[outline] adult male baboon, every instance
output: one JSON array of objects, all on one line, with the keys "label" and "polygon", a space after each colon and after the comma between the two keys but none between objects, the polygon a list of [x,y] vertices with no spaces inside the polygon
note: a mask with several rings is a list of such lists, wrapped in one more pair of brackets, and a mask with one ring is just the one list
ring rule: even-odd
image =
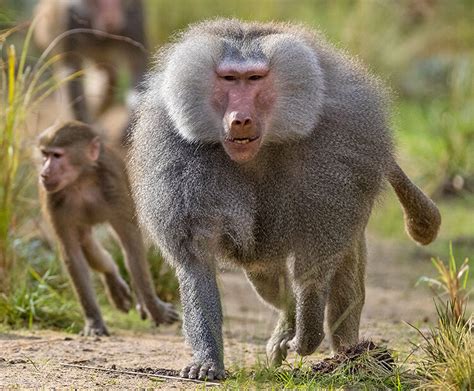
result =
[{"label": "adult male baboon", "polygon": [[109,335],[97,304],[89,276],[88,264],[92,269],[100,272],[110,300],[119,309],[127,313],[133,303],[129,288],[120,275],[118,268],[110,255],[93,236],[92,227],[97,224],[106,222],[110,223],[120,240],[124,253],[126,262],[143,318],[148,314],[156,324],[175,322],[179,317],[171,304],[163,302],[156,296],[146,258],[141,235],[136,222],[135,210],[123,161],[109,148],[100,142],[99,138],[89,125],[77,122],[69,122],[47,129],[40,137],[39,144],[43,159],[40,175],[40,187],[41,203],[45,214],[51,222],[61,246],[62,256],[83,309],[85,318],[84,335]]},{"label": "adult male baboon", "polygon": [[[129,66],[133,91],[129,93],[130,102],[135,100],[136,91],[141,83],[147,66],[146,39],[144,29],[144,18],[141,0],[40,0],[35,13],[38,18],[37,25],[35,29],[35,39],[38,45],[44,49],[63,33],[70,32],[57,42],[55,53],[62,53],[61,68],[64,75],[73,73],[82,69],[86,61],[91,62],[107,74],[107,86],[104,98],[98,110],[99,115],[111,105],[117,85],[119,66],[125,64]],[[68,83],[68,90],[75,119],[86,122],[91,122],[93,117],[85,95],[83,78],[75,78]]]},{"label": "adult male baboon", "polygon": [[149,75],[148,88],[141,100],[132,140],[130,170],[139,219],[148,233],[164,252],[166,259],[176,267],[184,310],[184,331],[194,353],[193,362],[182,370],[183,377],[216,378],[224,377],[221,306],[215,278],[216,261],[223,260],[240,265],[260,296],[281,313],[280,319],[267,345],[267,353],[276,366],[285,358],[289,347],[303,356],[313,353],[324,337],[323,321],[326,308],[332,347],[336,350],[357,342],[360,316],[364,300],[364,277],[366,258],[364,231],[375,199],[386,177],[396,191],[405,210],[408,232],[417,241],[426,245],[436,237],[440,221],[438,209],[405,175],[394,160],[392,142],[386,117],[386,98],[382,87],[360,66],[325,42],[319,34],[294,25],[246,23],[235,20],[217,20],[194,25],[158,56],[157,66]]}]

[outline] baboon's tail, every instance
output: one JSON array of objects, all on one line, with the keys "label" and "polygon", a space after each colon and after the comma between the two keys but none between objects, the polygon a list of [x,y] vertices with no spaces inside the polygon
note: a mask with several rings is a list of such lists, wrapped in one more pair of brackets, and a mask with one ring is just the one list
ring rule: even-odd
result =
[{"label": "baboon's tail", "polygon": [[405,228],[408,233],[414,240],[423,245],[429,244],[436,238],[441,221],[441,216],[437,207],[434,202],[417,187],[406,175],[394,160],[386,173],[386,177],[395,191],[404,211]]}]

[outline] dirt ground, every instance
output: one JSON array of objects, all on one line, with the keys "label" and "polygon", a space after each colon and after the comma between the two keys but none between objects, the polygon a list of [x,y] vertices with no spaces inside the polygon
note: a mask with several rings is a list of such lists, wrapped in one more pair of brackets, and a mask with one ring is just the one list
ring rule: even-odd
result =
[{"label": "dirt ground", "polygon": [[[112,336],[103,338],[87,338],[62,332],[44,331],[14,331],[0,334],[0,387],[43,388],[71,387],[78,388],[135,388],[150,387],[164,389],[193,389],[201,385],[172,380],[161,381],[144,377],[67,367],[62,364],[72,364],[98,367],[136,370],[143,368],[178,370],[190,360],[192,354],[184,342],[179,325],[163,327],[144,333],[116,329],[110,324]],[[419,323],[434,317],[433,304],[429,290],[414,286],[417,277],[430,270],[429,256],[419,260],[400,260],[400,254],[391,243],[381,243],[372,239],[369,250],[366,303],[363,314],[361,336],[405,353],[411,350],[410,342],[416,338],[416,332],[404,322]],[[236,366],[249,366],[265,359],[265,343],[270,334],[276,319],[275,314],[260,301],[240,271],[224,271],[218,276],[222,294],[224,314],[225,357],[226,367],[231,370]],[[330,354],[326,340],[317,352],[306,360],[315,361]],[[293,361],[295,357],[290,355],[289,362]]]}]

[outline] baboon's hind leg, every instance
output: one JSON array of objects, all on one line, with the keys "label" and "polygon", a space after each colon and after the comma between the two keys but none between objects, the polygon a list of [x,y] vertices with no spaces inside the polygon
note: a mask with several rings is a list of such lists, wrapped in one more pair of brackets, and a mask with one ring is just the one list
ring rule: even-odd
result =
[{"label": "baboon's hind leg", "polygon": [[365,276],[366,254],[365,237],[362,235],[361,239],[355,243],[351,252],[345,257],[343,262],[337,270],[330,285],[330,291],[327,308],[327,320],[332,349],[335,351],[339,351],[358,342],[360,318],[365,298]]}]

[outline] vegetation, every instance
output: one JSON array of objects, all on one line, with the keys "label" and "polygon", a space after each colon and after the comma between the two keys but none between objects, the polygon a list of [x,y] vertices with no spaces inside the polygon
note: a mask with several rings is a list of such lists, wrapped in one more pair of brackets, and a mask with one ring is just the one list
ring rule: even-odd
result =
[{"label": "vegetation", "polygon": [[419,364],[418,373],[424,378],[419,388],[428,389],[465,390],[471,390],[474,385],[474,338],[472,334],[473,324],[474,320],[472,314],[467,321],[465,319],[457,317],[453,303],[449,303],[449,305],[441,307],[437,306],[439,316],[438,325],[432,328],[428,334],[422,334],[425,340],[425,344],[421,347],[424,355]]},{"label": "vegetation", "polygon": [[[340,354],[333,359],[327,359],[311,366],[300,358],[293,363],[286,362],[282,368],[272,368],[262,363],[258,363],[252,368],[237,368],[231,371],[231,377],[224,383],[224,388],[233,389],[337,389],[343,387],[367,389],[394,389],[398,390],[409,389],[415,384],[416,375],[411,373],[401,364],[395,362],[389,352],[384,348],[376,347],[372,349],[363,348],[355,355]],[[368,346],[367,342],[363,342],[359,345]],[[382,361],[381,357],[390,358]]]},{"label": "vegetation", "polygon": [[422,389],[471,390],[474,386],[474,337],[473,333],[474,327],[474,314],[470,313],[466,319],[469,289],[468,285],[469,259],[465,259],[461,265],[457,265],[453,254],[452,247],[450,247],[450,259],[447,267],[440,259],[433,259],[433,263],[439,274],[437,279],[422,277],[422,281],[426,282],[442,292],[437,298],[436,305],[438,316],[438,324],[427,333],[420,332],[425,341],[422,347],[424,355],[419,364],[418,371],[423,377]]},{"label": "vegetation", "polygon": [[[47,92],[49,85],[48,81],[40,84],[39,79],[42,70],[35,73],[31,72],[31,68],[26,66],[27,49],[23,51],[20,57],[17,56],[15,46],[6,44],[7,37],[16,31],[12,29],[0,35],[0,49],[3,55],[0,59],[1,85],[0,98],[1,102],[0,113],[0,248],[0,291],[8,291],[8,276],[17,255],[13,246],[16,232],[24,217],[27,186],[31,171],[29,153],[24,143],[24,136],[19,130],[23,127],[27,113],[35,99]],[[24,40],[26,49],[31,37],[31,29]]]}]

